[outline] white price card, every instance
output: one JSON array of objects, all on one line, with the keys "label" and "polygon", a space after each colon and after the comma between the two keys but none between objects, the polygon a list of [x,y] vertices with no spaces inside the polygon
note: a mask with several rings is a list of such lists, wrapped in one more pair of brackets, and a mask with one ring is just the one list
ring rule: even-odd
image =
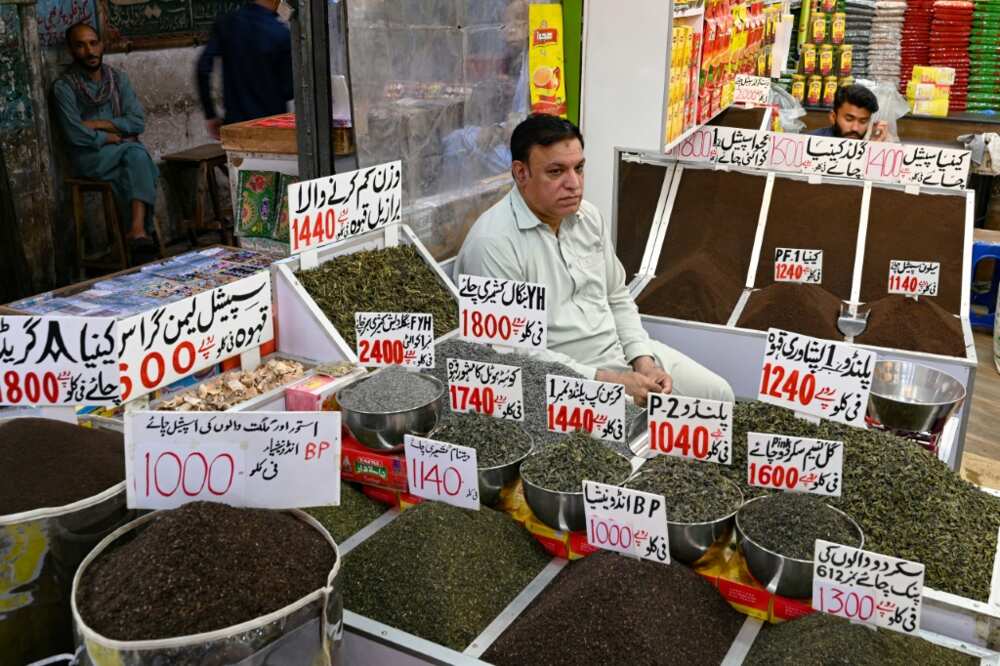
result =
[{"label": "white price card", "polygon": [[829,341],[773,328],[768,330],[758,397],[760,401],[861,428],[865,428],[865,418],[876,358],[876,354],[845,343]]},{"label": "white price card", "polygon": [[905,633],[914,633],[919,630],[925,568],[923,564],[817,539],[815,543],[813,578],[812,607],[819,611]]},{"label": "white price card", "polygon": [[888,294],[902,294],[908,296],[937,296],[940,272],[940,262],[922,261],[891,260],[888,279]]},{"label": "white price card", "polygon": [[474,276],[462,274],[458,278],[460,329],[461,340],[537,350],[546,348],[547,338],[547,312],[546,289],[544,285],[518,281]]},{"label": "white price card", "polygon": [[774,282],[785,282],[817,284],[822,284],[823,251],[811,249],[776,248],[774,263]]},{"label": "white price card", "polygon": [[865,173],[869,142],[859,140],[807,135],[803,159],[800,172],[810,177],[810,184],[815,177],[819,183],[824,176],[862,180]]},{"label": "white price card", "polygon": [[769,102],[769,96],[771,85],[771,80],[767,77],[756,76],[747,74],[736,74],[733,102],[740,104],[745,104],[753,106],[767,106]]},{"label": "white price card", "polygon": [[121,320],[118,324],[122,401],[132,400],[224,360],[260,346],[274,338],[273,327],[270,274],[266,269],[245,278]]},{"label": "white price card", "polygon": [[280,509],[340,504],[341,418],[338,412],[137,412],[125,413],[126,481],[128,507],[136,509],[169,509],[194,501],[214,501],[241,507]]},{"label": "white price card", "polygon": [[394,365],[425,369],[435,368],[433,315],[421,313],[383,312],[355,312],[356,351],[359,363],[364,366],[375,367]]},{"label": "white price card", "polygon": [[899,182],[903,184],[952,189],[966,189],[971,163],[971,151],[906,143],[902,146],[904,153],[901,163]]},{"label": "white price card", "polygon": [[747,454],[749,485],[780,490],[797,491],[837,497],[841,496],[843,481],[843,442],[749,432]]},{"label": "white price card", "polygon": [[620,384],[553,375],[546,375],[547,427],[549,431],[564,433],[584,431],[600,439],[624,443],[627,435],[625,424],[625,387]]},{"label": "white price card", "polygon": [[453,412],[476,412],[499,418],[517,421],[524,421],[523,373],[521,367],[474,361],[465,359],[449,358],[446,363],[449,386],[450,405]]},{"label": "white price card", "polygon": [[669,540],[664,496],[591,481],[583,480],[584,505],[588,544],[596,547],[666,564],[670,564]]},{"label": "white price card", "polygon": [[401,161],[394,161],[357,170],[290,184],[287,191],[289,215],[289,241],[291,254],[296,254],[378,229],[401,221],[402,208]]},{"label": "white price card", "polygon": [[728,402],[653,393],[649,393],[647,403],[650,449],[656,453],[727,465],[731,463],[732,456],[733,404]]},{"label": "white price card", "polygon": [[406,434],[404,440],[405,458],[409,492],[416,496],[453,505],[462,508],[479,510],[480,502],[478,480],[477,457],[475,449]]},{"label": "white price card", "polygon": [[0,316],[0,405],[21,406],[62,405],[117,405],[121,404],[118,364],[117,321],[110,317],[68,317]]},{"label": "white price card", "polygon": [[771,152],[771,134],[736,128],[722,127],[714,127],[714,143],[713,160],[716,169],[741,168],[765,168]]}]

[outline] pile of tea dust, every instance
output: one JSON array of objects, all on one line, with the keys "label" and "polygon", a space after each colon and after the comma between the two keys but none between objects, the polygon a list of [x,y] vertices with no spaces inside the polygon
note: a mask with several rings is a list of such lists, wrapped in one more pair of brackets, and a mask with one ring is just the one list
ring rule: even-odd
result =
[{"label": "pile of tea dust", "polygon": [[714,521],[733,514],[740,506],[743,500],[739,489],[720,472],[717,465],[702,463],[664,455],[660,455],[644,463],[636,476],[624,485],[629,488],[664,496],[668,521],[678,523],[697,523]]},{"label": "pile of tea dust", "polygon": [[768,492],[747,485],[746,432],[780,433],[785,435],[845,441],[843,496],[825,498],[826,502],[850,515],[861,527],[865,537],[865,549],[923,563],[926,567],[925,584],[929,587],[984,602],[988,601],[1000,519],[1000,498],[977,489],[916,443],[879,431],[858,429],[826,421],[814,425],[795,417],[791,411],[757,402],[737,403],[734,409],[733,460],[731,466],[719,466],[721,471],[739,484],[747,499]]},{"label": "pile of tea dust", "polygon": [[521,466],[521,475],[523,479],[543,489],[558,492],[582,492],[582,481],[588,480],[606,484],[619,485],[627,479],[631,472],[629,460],[602,445],[599,441],[584,433],[577,432],[546,448],[529,456]]},{"label": "pile of tea dust", "polygon": [[840,340],[844,337],[836,327],[840,311],[841,299],[819,285],[780,282],[755,291],[750,296],[737,323],[738,327],[765,331],[772,327],[823,339]]},{"label": "pile of tea dust", "polygon": [[328,531],[336,542],[341,543],[373,521],[388,510],[386,506],[370,498],[350,484],[342,482],[340,490],[340,506],[324,506],[308,508],[304,510],[318,520]]},{"label": "pile of tea dust", "polygon": [[[546,375],[550,374],[571,377],[581,376],[563,364],[542,361],[523,354],[512,353],[502,354],[485,345],[451,339],[435,345],[436,365],[431,374],[447,385],[447,359],[452,358],[521,367],[524,404],[524,421],[520,424],[532,435],[535,447],[540,447],[562,440],[566,435],[549,431],[547,427],[546,398]],[[626,420],[629,425],[640,418],[645,428],[645,410],[628,401],[626,405]],[[602,442],[607,446],[627,455],[632,455],[627,445],[610,442]],[[447,395],[444,400],[444,411],[450,411]]]},{"label": "pile of tea dust", "polygon": [[396,312],[429,313],[433,315],[435,339],[458,327],[457,302],[413,246],[397,246],[378,250],[357,252],[339,256],[313,269],[297,272],[296,277],[344,339],[350,349],[356,349],[355,312]]},{"label": "pile of tea dust", "polygon": [[9,515],[44,508],[61,507],[99,494],[125,480],[123,435],[119,433],[74,425],[66,422],[41,418],[15,418],[0,422],[0,516]]},{"label": "pile of tea dust", "polygon": [[766,549],[784,556],[801,560],[812,560],[815,552],[815,541],[820,539],[834,543],[861,548],[862,543],[857,531],[847,518],[827,505],[823,497],[797,492],[783,492],[756,499],[745,504],[737,513],[737,521],[747,537]]},{"label": "pile of tea dust", "polygon": [[437,428],[428,437],[432,439],[475,449],[477,454],[477,465],[480,469],[493,467],[511,463],[525,456],[532,449],[532,440],[529,434],[514,421],[499,419],[476,413],[449,413],[441,419]]},{"label": "pile of tea dust", "polygon": [[461,652],[477,637],[546,565],[550,559],[529,533],[504,513],[485,508],[471,511],[436,502],[424,502],[406,511],[348,554],[344,562],[344,608]]},{"label": "pile of tea dust", "polygon": [[388,413],[409,410],[431,403],[443,393],[442,388],[418,372],[412,372],[396,366],[390,366],[339,391],[337,397],[339,404],[351,410],[372,413]]},{"label": "pile of tea dust", "polygon": [[749,653],[743,663],[747,666],[799,666],[804,664],[856,666],[977,666],[981,660],[929,642],[920,638],[882,629],[876,630],[861,624],[853,624],[847,620],[818,612],[801,618],[779,624],[766,624],[757,636]]},{"label": "pile of tea dust", "polygon": [[78,588],[78,605],[84,622],[106,638],[130,641],[170,638],[217,630],[246,622],[282,608],[325,586],[337,556],[320,531],[284,512],[253,509],[240,509],[217,503],[197,502],[161,513],[133,536],[128,535],[99,557],[86,569]]},{"label": "pile of tea dust", "polygon": [[625,557],[611,552],[599,552],[567,566],[534,602],[484,653],[482,660],[498,665],[547,664],[592,664],[673,665],[720,664],[744,622],[744,617],[730,606],[710,583],[688,568],[677,564],[666,565]]},{"label": "pile of tea dust", "polygon": [[965,357],[966,351],[961,321],[938,305],[933,298],[920,298],[916,300],[899,294],[893,294],[872,303],[867,328],[864,334],[854,339],[858,343],[948,356]]}]

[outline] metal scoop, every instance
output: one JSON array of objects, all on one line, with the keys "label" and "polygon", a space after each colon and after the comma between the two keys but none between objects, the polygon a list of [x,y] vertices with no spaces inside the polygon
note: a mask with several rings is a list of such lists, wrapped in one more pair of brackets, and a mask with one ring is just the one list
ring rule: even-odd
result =
[{"label": "metal scoop", "polygon": [[851,303],[846,301],[841,303],[840,313],[837,322],[837,327],[842,334],[849,338],[853,338],[862,334],[866,329],[869,316],[871,311],[870,306],[858,303]]}]

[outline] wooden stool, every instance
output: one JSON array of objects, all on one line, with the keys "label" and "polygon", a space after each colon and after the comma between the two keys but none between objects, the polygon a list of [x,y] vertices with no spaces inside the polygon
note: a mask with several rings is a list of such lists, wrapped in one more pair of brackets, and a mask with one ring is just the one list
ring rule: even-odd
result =
[{"label": "wooden stool", "polygon": [[[193,220],[183,219],[182,224],[193,247],[198,244],[198,234],[208,231],[217,231],[220,235],[220,241],[228,246],[233,244],[233,230],[232,223],[222,215],[215,170],[221,168],[225,173],[227,161],[226,154],[221,145],[214,143],[199,146],[175,153],[163,156],[164,161],[175,166],[179,169],[194,168],[198,169]],[[214,218],[205,220],[204,195],[207,188],[210,197]],[[180,195],[180,187],[172,187],[177,193],[175,198],[183,216],[183,200]]]},{"label": "wooden stool", "polygon": [[[78,263],[81,277],[85,277],[84,273],[87,268],[105,272],[118,271],[128,269],[130,262],[130,254],[122,232],[111,183],[106,181],[77,178],[66,178],[65,183],[71,190],[74,221],[75,225]],[[111,247],[108,251],[95,256],[86,256],[84,235],[85,219],[83,203],[83,195],[88,192],[97,193],[101,195],[105,224]]]}]

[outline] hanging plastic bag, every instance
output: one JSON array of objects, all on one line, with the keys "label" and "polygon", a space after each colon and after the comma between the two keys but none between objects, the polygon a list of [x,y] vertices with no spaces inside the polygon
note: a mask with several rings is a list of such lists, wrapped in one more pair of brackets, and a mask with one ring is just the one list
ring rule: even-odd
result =
[{"label": "hanging plastic bag", "polygon": [[769,104],[775,109],[780,127],[775,130],[791,133],[800,133],[805,127],[805,123],[800,119],[806,115],[806,111],[802,106],[789,92],[779,85],[772,83],[769,94]]},{"label": "hanging plastic bag", "polygon": [[906,100],[899,92],[896,86],[889,82],[878,82],[865,79],[857,79],[856,83],[867,87],[875,94],[878,104],[878,110],[873,116],[869,125],[868,133],[865,138],[869,140],[874,127],[880,122],[885,122],[887,126],[886,135],[882,140],[889,141],[898,141],[897,120],[910,112],[910,107]]}]

